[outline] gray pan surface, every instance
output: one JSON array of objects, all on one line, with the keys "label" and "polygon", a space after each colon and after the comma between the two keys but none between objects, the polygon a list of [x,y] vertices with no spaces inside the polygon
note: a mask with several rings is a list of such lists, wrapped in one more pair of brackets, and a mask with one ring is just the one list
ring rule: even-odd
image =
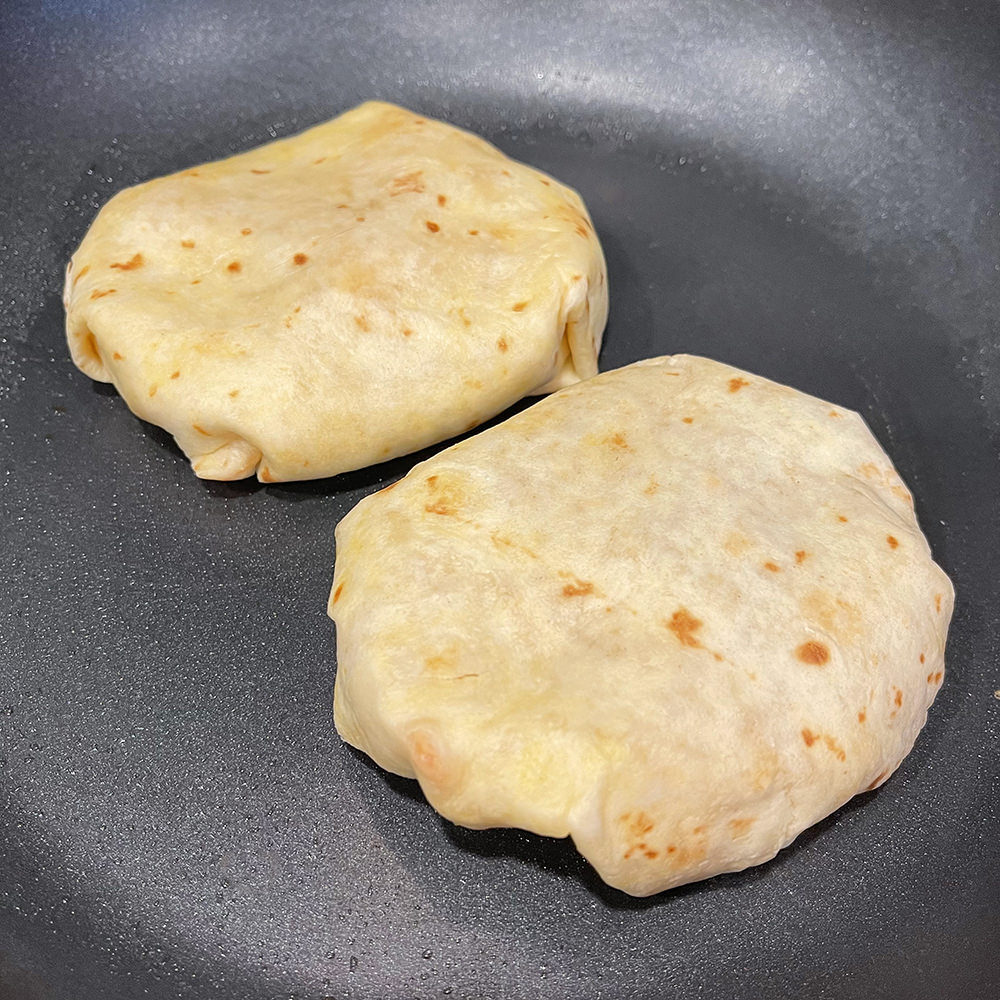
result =
[{"label": "gray pan surface", "polygon": [[[1000,737],[998,446],[1000,439],[999,231],[1000,16],[994,3],[672,2],[435,3],[5,2],[0,9],[2,310],[0,325],[0,997],[33,1000],[469,997],[964,998],[1000,997]],[[408,470],[413,458],[319,482],[268,486],[200,483],[165,434],[133,418],[117,395],[74,370],[64,345],[60,291],[64,265],[101,204],[124,186],[305,128],[371,96],[390,99],[472,129],[582,191],[608,254],[613,303],[602,367],[678,351],[708,354],[861,411],[913,489],[926,535],[958,589],[945,684],[914,752],[883,789],[853,801],[767,865],[639,902],[602,886],[569,845],[513,831],[465,832],[438,819],[411,782],[387,776],[339,741],[331,725],[335,633],[325,614],[336,522],[358,499]]]}]

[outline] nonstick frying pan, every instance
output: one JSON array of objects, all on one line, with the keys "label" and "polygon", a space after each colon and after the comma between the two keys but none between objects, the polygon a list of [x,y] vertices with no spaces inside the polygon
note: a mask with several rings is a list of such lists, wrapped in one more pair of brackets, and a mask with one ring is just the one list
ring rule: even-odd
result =
[{"label": "nonstick frying pan", "polygon": [[[690,997],[982,998],[1000,996],[998,549],[1000,379],[998,194],[1000,23],[994,4],[735,0],[523,2],[264,3],[7,0],[0,12],[2,311],[0,342],[0,566],[0,997],[24,1000],[159,998]],[[404,473],[420,455],[325,481],[279,485],[199,483],[165,434],[134,419],[114,392],[75,372],[65,351],[60,294],[63,267],[102,202],[121,187],[302,129],[374,96],[468,127],[582,191],[608,254],[613,303],[602,367],[674,351],[707,354],[861,411],[914,491],[923,528],[958,591],[946,682],[914,751],[891,781],[813,828],[771,864],[640,901],[603,887],[569,845],[514,831],[467,832],[439,820],[412,783],[383,774],[337,739],[330,720],[335,636],[325,613],[336,521],[361,497]]]}]

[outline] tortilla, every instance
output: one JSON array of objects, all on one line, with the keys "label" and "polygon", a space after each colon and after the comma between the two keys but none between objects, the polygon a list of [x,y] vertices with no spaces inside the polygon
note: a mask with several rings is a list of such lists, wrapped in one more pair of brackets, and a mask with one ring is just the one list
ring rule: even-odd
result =
[{"label": "tortilla", "polygon": [[327,476],[398,456],[468,430],[529,393],[544,393],[594,374],[608,307],[603,252],[578,194],[531,167],[514,162],[479,137],[390,105],[372,102],[291,138],[124,190],[104,206],[69,265],[64,296],[69,346],[76,365],[97,381],[112,382],[135,414],[170,431],[203,479],[238,479],[255,473],[266,482]]},{"label": "tortilla", "polygon": [[342,737],[391,772],[417,779],[432,806],[454,823],[475,828],[511,826],[573,841],[607,883],[638,896],[767,861],[804,830],[856,795],[883,783],[910,750],[944,676],[943,657],[954,592],[917,525],[910,494],[859,415],[756,376],[704,358],[677,356],[643,361],[570,387],[418,465],[404,479],[359,503],[338,525],[336,570],[328,609],[337,626],[336,724]]}]

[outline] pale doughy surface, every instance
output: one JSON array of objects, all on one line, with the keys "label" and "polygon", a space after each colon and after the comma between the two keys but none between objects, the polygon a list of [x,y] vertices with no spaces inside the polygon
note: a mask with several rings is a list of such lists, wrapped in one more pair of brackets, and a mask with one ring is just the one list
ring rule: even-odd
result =
[{"label": "pale doughy surface", "polygon": [[69,346],[75,363],[92,378],[113,383],[135,414],[170,431],[203,479],[236,479],[255,473],[264,481],[322,477],[381,461],[463,432],[529,393],[549,391],[594,374],[607,311],[606,265],[589,217],[578,194],[538,171],[513,161],[476,136],[388,104],[370,102],[299,135],[125,190],[104,206],[69,265],[64,295]]},{"label": "pale doughy surface", "polygon": [[920,532],[906,488],[858,414],[702,357],[675,356],[641,362],[573,386],[417,466],[399,483],[359,503],[338,526],[336,568],[329,609],[337,624],[336,722],[341,735],[390,771],[417,778],[431,804],[448,819],[468,827],[514,826],[573,841],[607,882],[637,896],[762,862],[854,795],[883,782],[910,749],[940,685],[953,590]]}]

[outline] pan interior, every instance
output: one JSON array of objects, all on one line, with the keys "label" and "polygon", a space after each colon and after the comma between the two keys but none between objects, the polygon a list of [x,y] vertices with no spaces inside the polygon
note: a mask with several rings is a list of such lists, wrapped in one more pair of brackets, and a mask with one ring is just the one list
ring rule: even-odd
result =
[{"label": "pan interior", "polygon": [[[918,17],[883,4],[504,4],[291,4],[258,13],[193,2],[151,6],[120,0],[81,11],[14,3],[3,12],[5,241],[0,350],[0,542],[12,584],[0,618],[0,996],[66,998],[398,996],[568,997],[633,995],[778,996],[827,986],[840,997],[990,995],[1000,987],[993,951],[998,935],[997,705],[988,669],[998,628],[996,512],[1000,399],[997,371],[996,55],[987,5],[941,4]],[[299,130],[374,96],[468,127],[581,191],[606,250],[613,303],[602,368],[675,351],[705,354],[861,411],[913,490],[923,528],[960,595],[949,648],[949,677],[914,752],[884,789],[849,804],[769,865],[640,902],[602,887],[569,845],[513,831],[464,831],[439,820],[412,784],[383,774],[338,741],[331,724],[334,634],[325,614],[336,521],[361,497],[402,474],[424,454],[325,481],[267,487],[197,482],[163,433],[132,418],[116,395],[74,371],[64,350],[59,290],[63,266],[101,203],[124,186]]]}]

